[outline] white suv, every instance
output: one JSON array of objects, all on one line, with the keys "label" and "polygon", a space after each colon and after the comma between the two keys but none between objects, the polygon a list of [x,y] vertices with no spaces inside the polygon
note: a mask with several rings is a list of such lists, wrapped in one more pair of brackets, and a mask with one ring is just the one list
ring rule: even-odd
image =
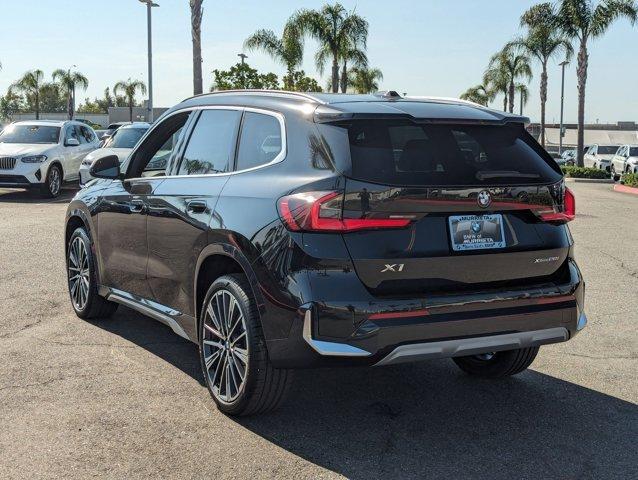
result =
[{"label": "white suv", "polygon": [[611,173],[615,181],[618,180],[622,174],[633,173],[638,173],[638,145],[622,145],[611,160]]},{"label": "white suv", "polygon": [[610,173],[611,160],[618,149],[618,145],[605,145],[593,144],[585,151],[584,158],[584,166],[604,170]]},{"label": "white suv", "polygon": [[51,197],[59,195],[63,182],[77,181],[81,160],[90,152],[99,147],[99,141],[93,129],[84,123],[73,121],[22,121],[6,126],[0,134],[0,187],[19,188],[39,188],[44,195]]}]

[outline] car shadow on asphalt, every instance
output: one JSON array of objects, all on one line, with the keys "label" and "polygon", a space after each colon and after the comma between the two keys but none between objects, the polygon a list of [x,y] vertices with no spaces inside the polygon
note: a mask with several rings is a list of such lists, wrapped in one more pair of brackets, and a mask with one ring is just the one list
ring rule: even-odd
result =
[{"label": "car shadow on asphalt", "polygon": [[32,190],[4,189],[0,187],[0,203],[23,203],[36,204],[40,203],[55,204],[62,204],[69,203],[78,191],[78,188],[74,187],[64,187],[57,198],[47,198],[42,196],[39,192]]},{"label": "car shadow on asphalt", "polygon": [[[638,436],[638,405],[547,375],[530,370],[512,378],[495,381],[477,379],[462,374],[449,359],[376,368],[357,368],[298,370],[286,403],[277,411],[264,415],[232,420],[285,450],[310,462],[352,479],[395,478],[638,478],[638,456],[635,441]],[[203,384],[196,347],[173,333],[169,328],[128,309],[121,308],[114,319],[95,324],[123,337],[158,356]]]}]

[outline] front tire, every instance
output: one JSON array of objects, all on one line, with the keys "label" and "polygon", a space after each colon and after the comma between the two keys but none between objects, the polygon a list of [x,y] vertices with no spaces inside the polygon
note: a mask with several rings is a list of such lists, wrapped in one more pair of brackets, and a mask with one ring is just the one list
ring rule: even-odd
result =
[{"label": "front tire", "polygon": [[60,167],[56,164],[49,166],[46,178],[44,183],[41,187],[41,193],[44,197],[49,198],[54,198],[60,195],[62,184],[62,172]]},{"label": "front tire", "polygon": [[463,357],[457,357],[453,359],[457,366],[467,374],[487,378],[501,378],[518,374],[525,370],[532,364],[538,353],[540,347],[529,347],[525,348]]},{"label": "front tire", "polygon": [[67,247],[67,261],[68,285],[72,306],[77,316],[83,319],[102,318],[110,317],[117,310],[118,304],[107,301],[97,293],[96,266],[92,251],[90,238],[84,228],[80,227],[73,232]]},{"label": "front tire", "polygon": [[275,409],[282,403],[292,380],[292,371],[274,368],[270,362],[256,304],[252,296],[250,285],[244,275],[233,274],[220,277],[211,284],[205,297],[200,316],[199,348],[202,371],[207,387],[219,410],[228,415],[248,415],[267,412]]}]

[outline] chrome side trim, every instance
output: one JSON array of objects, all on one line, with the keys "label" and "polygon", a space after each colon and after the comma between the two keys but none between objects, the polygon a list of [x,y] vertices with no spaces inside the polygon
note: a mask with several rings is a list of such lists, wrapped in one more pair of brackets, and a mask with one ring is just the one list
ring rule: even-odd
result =
[{"label": "chrome side trim", "polygon": [[344,343],[329,342],[312,339],[312,330],[311,326],[312,316],[312,310],[308,309],[305,313],[304,317],[303,332],[303,338],[315,351],[321,355],[326,356],[360,357],[371,356],[370,352],[358,348]]},{"label": "chrome side trim", "polygon": [[129,298],[128,294],[112,289],[106,296],[107,300],[121,304],[163,323],[171,328],[178,335],[188,340],[191,340],[182,327],[172,316],[179,316],[181,312],[173,311],[168,315],[159,311],[160,305],[148,300]]},{"label": "chrome side trim", "polygon": [[396,348],[388,355],[374,365],[379,366],[427,359],[444,358],[473,355],[498,351],[510,350],[566,341],[570,338],[566,328],[562,327],[548,329],[481,337],[403,345]]}]

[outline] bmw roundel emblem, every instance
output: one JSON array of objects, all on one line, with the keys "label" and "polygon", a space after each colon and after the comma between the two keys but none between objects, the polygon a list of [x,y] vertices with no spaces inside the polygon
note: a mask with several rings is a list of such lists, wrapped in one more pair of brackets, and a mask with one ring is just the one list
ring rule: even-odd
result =
[{"label": "bmw roundel emblem", "polygon": [[478,205],[482,208],[487,208],[491,204],[492,200],[491,194],[486,190],[484,190],[479,193],[477,197],[477,201]]},{"label": "bmw roundel emblem", "polygon": [[476,234],[480,232],[481,230],[481,223],[477,221],[473,221],[472,223],[471,221],[471,230]]}]

